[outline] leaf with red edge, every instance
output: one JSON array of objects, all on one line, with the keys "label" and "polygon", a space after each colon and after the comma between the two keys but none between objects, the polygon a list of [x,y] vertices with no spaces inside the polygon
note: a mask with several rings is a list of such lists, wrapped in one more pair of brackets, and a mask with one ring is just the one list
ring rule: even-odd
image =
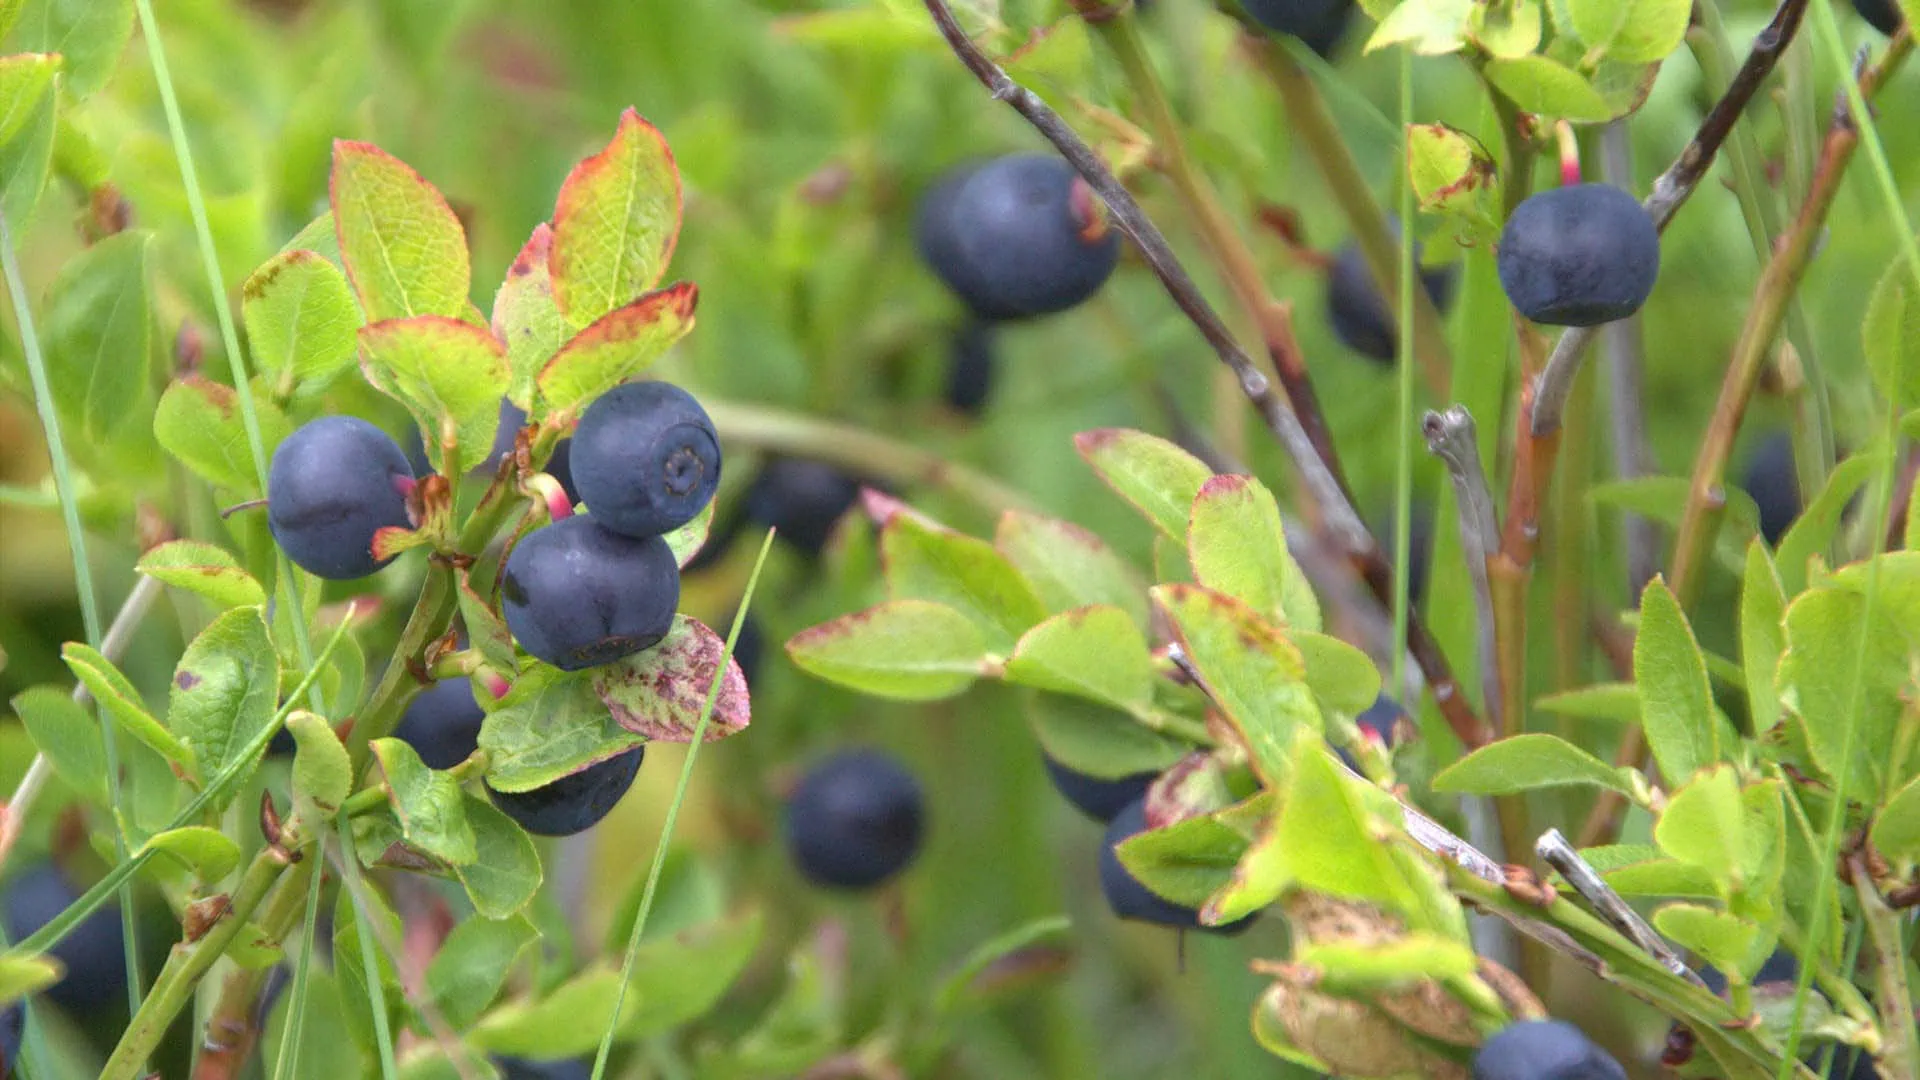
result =
[{"label": "leaf with red edge", "polygon": [[432,535],[425,530],[408,529],[394,526],[386,526],[376,530],[371,545],[372,554],[378,560],[383,562],[411,549],[431,545]]},{"label": "leaf with red edge", "polygon": [[412,168],[371,144],[341,140],[335,142],[330,184],[330,200],[343,263],[369,322],[408,316],[435,315],[463,318],[469,309],[470,261],[464,230],[443,196]]},{"label": "leaf with red edge", "polygon": [[551,226],[543,222],[536,229],[510,266],[494,300],[491,323],[494,334],[505,342],[512,377],[508,395],[518,407],[531,411],[534,381],[540,370],[573,333],[556,305],[549,265],[553,235]]},{"label": "leaf with red edge", "polygon": [[[672,629],[657,645],[637,655],[592,671],[593,690],[623,728],[655,741],[690,743],[724,650],[724,639],[699,621],[684,615],[676,615]],[[744,730],[750,720],[750,697],[745,677],[737,662],[730,659],[707,729],[706,741],[714,741]]]},{"label": "leaf with red edge", "polygon": [[615,136],[605,149],[579,162],[563,183],[555,206],[550,268],[557,305],[575,327],[583,327],[640,297],[661,280],[675,245],[682,218],[681,182],[676,164],[662,134],[630,108],[623,113]]},{"label": "leaf with red edge", "polygon": [[501,399],[509,380],[505,346],[487,330],[456,318],[432,315],[382,321],[360,329],[361,369],[370,384],[407,405],[430,447],[437,447],[444,420],[455,424],[456,461],[439,463],[448,475],[457,476],[489,454],[498,425]]},{"label": "leaf with red edge", "polygon": [[551,409],[558,411],[583,405],[613,387],[640,374],[692,328],[699,290],[691,283],[677,283],[610,312],[573,336],[545,365],[536,378],[540,394]]}]

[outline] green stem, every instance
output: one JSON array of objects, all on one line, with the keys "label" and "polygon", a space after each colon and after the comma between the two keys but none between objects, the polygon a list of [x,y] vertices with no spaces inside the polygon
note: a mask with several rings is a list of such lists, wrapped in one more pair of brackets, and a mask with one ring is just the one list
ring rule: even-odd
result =
[{"label": "green stem", "polygon": [[133,1017],[101,1073],[100,1080],[134,1080],[179,1011],[190,1001],[200,980],[246,925],[251,915],[289,866],[284,854],[268,847],[256,855],[229,898],[231,906],[225,916],[197,941],[176,945],[147,997]]},{"label": "green stem", "polygon": [[1920,1076],[1920,1039],[1916,1039],[1915,1018],[1907,971],[1907,955],[1902,938],[1901,918],[1884,901],[1861,859],[1854,859],[1854,884],[1868,935],[1874,951],[1883,1044],[1876,1061],[1883,1076]]},{"label": "green stem", "polygon": [[[268,967],[236,968],[224,978],[214,1010],[206,1025],[207,1036],[194,1067],[194,1080],[229,1080],[237,1074],[258,1039],[253,1020],[254,1004],[272,968]],[[278,946],[310,905],[308,887],[301,882],[303,876],[316,885],[321,876],[311,872],[311,860],[303,860],[290,868],[283,887],[272,893],[262,905],[260,915],[254,921],[263,934],[263,942]]]},{"label": "green stem", "polygon": [[422,687],[411,667],[420,661],[426,647],[445,633],[456,607],[451,568],[437,561],[431,564],[414,608],[394,652],[394,658],[356,717],[346,743],[356,775],[365,763],[368,745],[372,739],[389,735],[397,724],[407,703]]}]

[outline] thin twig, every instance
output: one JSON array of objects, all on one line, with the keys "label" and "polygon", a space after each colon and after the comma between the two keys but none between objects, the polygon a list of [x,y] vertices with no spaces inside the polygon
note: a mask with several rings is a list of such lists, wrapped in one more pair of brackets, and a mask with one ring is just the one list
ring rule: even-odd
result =
[{"label": "thin twig", "polygon": [[1505,732],[1496,649],[1494,611],[1487,570],[1487,558],[1498,547],[1499,535],[1496,513],[1477,447],[1474,420],[1463,407],[1456,405],[1443,412],[1427,412],[1421,426],[1429,451],[1443,461],[1454,486],[1459,510],[1458,519],[1463,555],[1472,581],[1476,612],[1483,700],[1496,731]]},{"label": "thin twig", "polygon": [[[1070,162],[1107,205],[1113,224],[1133,240],[1173,301],[1195,326],[1221,361],[1232,370],[1244,393],[1294,464],[1310,497],[1322,509],[1323,525],[1338,548],[1346,552],[1377,597],[1390,597],[1394,586],[1391,569],[1332,468],[1320,456],[1305,428],[1276,392],[1272,380],[1259,371],[1192,280],[1160,232],[1096,153],[1040,98],[1013,80],[969,39],[944,0],[922,0],[952,51],[993,96],[1018,112]],[[1418,619],[1409,621],[1407,647],[1419,663],[1439,707],[1457,736],[1470,748],[1485,744],[1489,731],[1465,699],[1439,645]]]},{"label": "thin twig", "polygon": [[1883,1044],[1876,1058],[1880,1076],[1912,1076],[1920,1071],[1920,1045],[1916,1045],[1915,1016],[1907,970],[1907,949],[1900,915],[1889,907],[1872,877],[1865,857],[1857,852],[1849,857],[1848,865],[1875,958]]},{"label": "thin twig", "polygon": [[1626,903],[1620,896],[1570,844],[1558,829],[1549,829],[1538,841],[1535,849],[1540,858],[1559,873],[1613,928],[1652,956],[1672,973],[1704,988],[1706,984],[1652,926]]}]

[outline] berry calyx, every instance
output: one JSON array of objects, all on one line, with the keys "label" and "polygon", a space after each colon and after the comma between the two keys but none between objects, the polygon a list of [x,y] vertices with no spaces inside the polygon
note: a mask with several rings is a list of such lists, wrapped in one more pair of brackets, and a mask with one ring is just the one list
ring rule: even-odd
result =
[{"label": "berry calyx", "polygon": [[328,416],[304,424],[275,449],[270,465],[267,499],[269,525],[276,542],[295,564],[319,577],[336,581],[369,576],[392,560],[375,558],[372,545],[378,530],[410,527],[406,499],[415,477],[399,444],[379,428],[355,416]]}]

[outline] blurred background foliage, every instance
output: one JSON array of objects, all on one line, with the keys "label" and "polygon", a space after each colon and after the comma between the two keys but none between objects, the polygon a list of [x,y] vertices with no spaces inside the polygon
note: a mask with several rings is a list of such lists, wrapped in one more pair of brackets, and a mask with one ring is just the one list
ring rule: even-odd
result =
[{"label": "blurred background foliage", "polygon": [[[482,307],[574,161],[601,144],[630,104],[666,133],[686,183],[686,219],[669,277],[700,285],[699,327],[658,369],[706,399],[771,406],[885,434],[998,476],[1042,510],[1093,528],[1145,566],[1152,556],[1149,529],[1091,477],[1071,446],[1074,432],[1113,424],[1169,432],[1160,390],[1285,493],[1287,476],[1276,449],[1215,414],[1212,357],[1130,252],[1105,292],[1079,310],[998,333],[998,382],[982,417],[961,417],[940,400],[960,308],[912,254],[915,200],[949,166],[975,156],[1042,147],[1029,129],[967,76],[908,0],[842,5],[780,0],[161,0],[156,5],[230,289],[324,209],[331,140],[368,139],[412,165],[446,193],[467,226]],[[1035,984],[959,1022],[942,1076],[1263,1078],[1283,1071],[1247,1034],[1247,1011],[1260,983],[1244,960],[1281,951],[1276,921],[1234,940],[1121,925],[1104,912],[1094,873],[1098,832],[1051,793],[1017,693],[994,685],[933,707],[877,703],[805,679],[771,646],[753,677],[755,722],[748,736],[711,747],[696,780],[651,937],[729,909],[760,908],[771,930],[727,1008],[674,1052],[697,1061],[701,1043],[738,1034],[787,983],[787,958],[830,925],[846,935],[844,1045],[916,1008],[971,948],[1013,926],[1063,910],[1075,920],[1066,953],[1031,956]],[[16,139],[8,153],[52,153],[55,179],[16,234],[30,291],[41,296],[112,212],[153,233],[149,395],[185,363],[218,380],[226,373],[156,85],[128,6],[32,0],[0,51],[61,50],[85,105],[63,111],[38,148]],[[1293,301],[1302,345],[1361,503],[1389,521],[1394,457],[1394,374],[1343,349],[1325,323],[1320,272],[1255,218],[1262,205],[1292,212],[1310,248],[1331,251],[1347,232],[1264,78],[1235,49],[1236,24],[1199,0],[1154,0],[1144,27],[1196,148],[1282,297]],[[1660,284],[1645,313],[1646,409],[1657,473],[1686,472],[1759,265],[1736,201],[1715,176],[1668,232]],[[918,766],[929,787],[930,846],[903,884],[875,899],[838,900],[801,888],[778,848],[778,795],[808,757],[849,741],[883,744]],[[0,322],[0,701],[35,683],[66,680],[59,643],[81,637],[70,566],[10,310]],[[107,604],[126,594],[141,541],[165,530],[259,547],[259,514],[227,521],[137,422],[72,448],[84,471],[97,586]],[[1870,416],[1857,327],[1888,250],[1865,169],[1852,170],[1801,298],[1831,384],[1840,442],[1859,444]],[[1001,23],[1003,46],[1037,35],[1014,68],[1116,161],[1140,163],[1146,137],[1128,123],[1125,84],[1059,0],[977,0],[964,6]],[[655,746],[634,795],[587,841],[547,849],[555,906],[579,906],[573,947],[587,954],[623,936],[683,747]],[[819,564],[781,548],[753,609],[768,644],[870,600],[875,588],[863,527]],[[1378,197],[1393,198],[1395,55],[1360,56],[1363,24],[1315,75]],[[1630,128],[1636,193],[1683,147],[1710,101],[1685,50],[1670,59]],[[1502,302],[1486,251],[1430,251],[1468,264],[1453,320],[1455,362],[1497,388],[1509,375],[1510,334],[1475,335]],[[1440,57],[1415,63],[1416,114],[1498,142],[1492,116],[1465,65]],[[1443,515],[1428,613],[1463,671],[1473,657],[1464,582]],[[1632,606],[1611,512],[1576,507],[1593,536],[1579,571],[1602,608]],[[193,618],[161,605],[122,665],[142,686],[164,681]],[[730,614],[751,559],[745,544],[687,583],[686,609],[712,622]],[[1127,178],[1186,255],[1196,247],[1161,179],[1137,166]],[[904,491],[935,516],[979,534],[993,515],[933,485]],[[350,379],[334,384],[330,405],[406,426],[401,411]],[[1784,67],[1829,102],[1833,81],[1803,36]],[[1563,461],[1562,490],[1610,470],[1600,421],[1590,452]],[[11,786],[31,755],[21,728],[0,723],[0,785]],[[722,504],[735,500],[754,471],[754,446],[730,441]],[[1880,127],[1896,164],[1920,156],[1920,125],[1895,120]],[[1777,145],[1781,112],[1764,94],[1748,120],[1763,148]],[[1745,0],[1726,9],[1732,39],[1745,43],[1769,12]],[[1789,405],[1766,396],[1748,421],[1749,441],[1787,421]],[[1706,646],[1729,648],[1730,622],[1708,613],[1694,619]],[[1612,676],[1587,654],[1581,670],[1534,684],[1571,686]],[[1420,460],[1415,499],[1443,501],[1441,472]],[[1908,69],[1883,98],[1904,116],[1920,75]],[[27,846],[51,844],[58,800],[45,800]],[[399,571],[367,584],[398,602],[417,582]],[[1721,575],[1701,611],[1725,613],[1733,582]],[[1427,723],[1432,753],[1451,754],[1442,724]],[[1654,1026],[1633,1010],[1595,1027]],[[1550,667],[1551,634],[1534,635],[1539,670]],[[105,180],[125,204],[92,198]],[[1899,167],[1910,197],[1920,170]],[[1544,617],[1556,594],[1533,590]]]}]

